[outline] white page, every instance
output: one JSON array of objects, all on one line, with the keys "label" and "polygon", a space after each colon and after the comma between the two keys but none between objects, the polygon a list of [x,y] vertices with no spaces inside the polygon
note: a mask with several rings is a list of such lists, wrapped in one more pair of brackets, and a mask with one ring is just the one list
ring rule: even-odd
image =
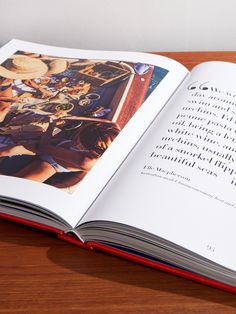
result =
[{"label": "white page", "polygon": [[[169,72],[159,84],[154,92],[150,95],[145,103],[138,112],[125,127],[95,166],[83,180],[73,194],[69,194],[59,189],[48,185],[9,176],[0,176],[1,195],[30,202],[48,209],[54,212],[62,217],[73,226],[75,225],[110,177],[120,163],[125,157],[134,144],[166,102],[170,96],[188,73],[187,69],[175,61],[161,56],[157,56],[149,54],[122,52],[90,51],[53,47],[14,40],[5,45],[1,50],[0,63],[19,50],[59,57],[70,58],[77,58],[115,60],[146,63],[156,65],[165,69]],[[139,125],[138,129],[135,127]]]},{"label": "white page", "polygon": [[113,221],[125,224],[141,229],[159,236],[236,271],[234,240],[236,236],[236,187],[235,183],[236,171],[236,89],[235,85],[236,71],[236,65],[222,62],[209,62],[197,66],[185,82],[181,90],[167,105],[122,166],[112,179],[81,222],[92,220],[102,220]]}]

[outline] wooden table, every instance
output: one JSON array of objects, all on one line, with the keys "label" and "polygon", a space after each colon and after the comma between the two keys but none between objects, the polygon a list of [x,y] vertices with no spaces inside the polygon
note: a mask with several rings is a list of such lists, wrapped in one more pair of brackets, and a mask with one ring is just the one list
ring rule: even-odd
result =
[{"label": "wooden table", "polygon": [[[236,296],[208,287],[154,270],[111,256],[98,252],[90,252],[61,241],[45,233],[11,223],[0,221],[0,313],[118,313],[122,312],[131,313],[220,313],[236,313]],[[236,52],[207,52],[185,53],[160,53],[178,60],[190,69],[196,64],[208,60],[220,60],[236,62]]]}]

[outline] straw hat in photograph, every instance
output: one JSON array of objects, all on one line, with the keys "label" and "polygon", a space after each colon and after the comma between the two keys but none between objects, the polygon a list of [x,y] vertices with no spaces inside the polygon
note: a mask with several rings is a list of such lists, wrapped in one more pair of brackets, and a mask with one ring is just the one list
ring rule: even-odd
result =
[{"label": "straw hat in photograph", "polygon": [[10,79],[31,79],[38,78],[44,75],[48,72],[48,67],[44,62],[37,58],[34,58],[26,56],[18,55],[14,55],[8,59],[4,62],[4,65],[0,65],[0,76]]},{"label": "straw hat in photograph", "polygon": [[55,59],[49,62],[51,63],[48,64],[48,68],[47,75],[59,74],[60,73],[64,72],[68,67],[68,62],[64,59]]}]

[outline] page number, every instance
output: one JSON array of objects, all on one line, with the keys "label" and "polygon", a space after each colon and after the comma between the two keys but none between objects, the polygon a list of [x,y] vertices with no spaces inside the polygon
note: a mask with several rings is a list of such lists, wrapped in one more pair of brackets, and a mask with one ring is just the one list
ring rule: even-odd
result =
[{"label": "page number", "polygon": [[207,251],[214,252],[215,252],[215,247],[213,245],[209,244],[207,244],[206,247]]}]

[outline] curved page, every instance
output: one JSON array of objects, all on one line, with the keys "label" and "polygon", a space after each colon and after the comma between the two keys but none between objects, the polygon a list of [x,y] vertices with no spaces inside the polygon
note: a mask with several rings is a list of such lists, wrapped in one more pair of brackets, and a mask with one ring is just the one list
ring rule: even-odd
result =
[{"label": "curved page", "polygon": [[51,47],[14,40],[1,49],[0,64],[0,103],[1,107],[0,126],[0,172],[1,196],[22,200],[37,205],[53,212],[62,217],[72,226],[76,224],[123,160],[184,78],[188,72],[183,66],[168,58],[146,54],[123,52],[89,51]]},{"label": "curved page", "polygon": [[170,101],[116,174],[112,179],[81,222],[101,220],[122,223],[151,233],[178,245],[235,271],[235,261],[236,255],[233,245],[236,234],[236,199],[235,195],[236,177],[236,146],[235,142],[236,124],[236,90],[235,85],[236,65],[222,62],[208,62],[195,67],[180,90]]}]

